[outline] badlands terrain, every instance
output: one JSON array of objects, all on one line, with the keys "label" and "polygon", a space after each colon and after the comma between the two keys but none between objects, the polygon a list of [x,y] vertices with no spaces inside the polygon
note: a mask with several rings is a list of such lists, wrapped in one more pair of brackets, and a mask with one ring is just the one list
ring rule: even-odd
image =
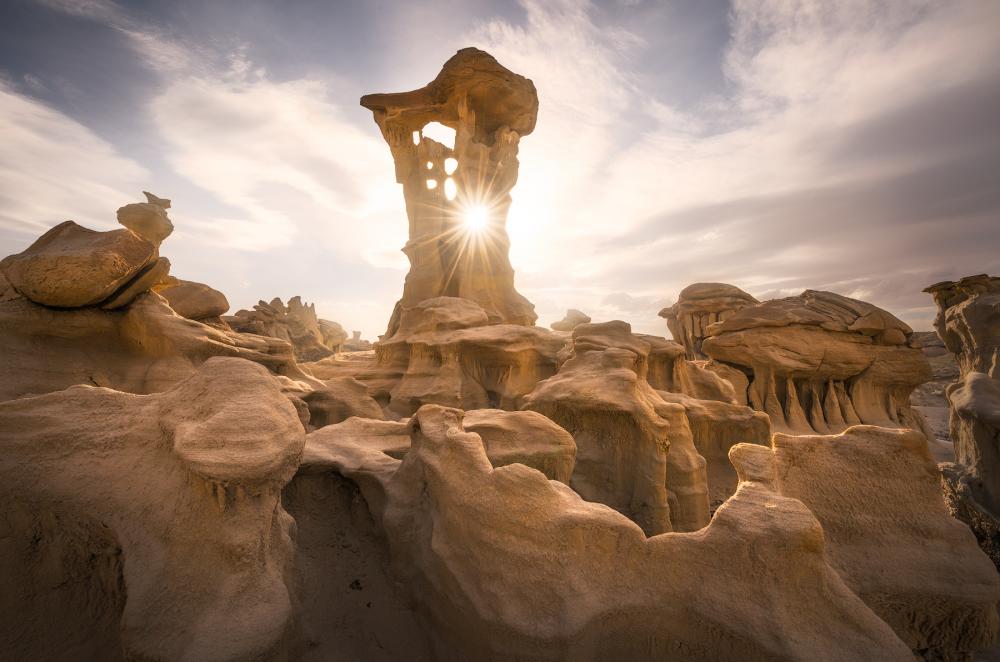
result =
[{"label": "badlands terrain", "polygon": [[[917,333],[885,309],[832,292],[808,290],[791,297],[760,302],[733,284],[694,283],[662,312],[664,337],[634,333],[626,320],[595,320],[575,309],[550,328],[537,327],[533,304],[516,291],[505,221],[518,174],[518,146],[535,128],[539,101],[532,81],[506,69],[483,50],[461,49],[425,88],[361,98],[387,143],[407,206],[409,272],[384,334],[370,343],[295,297],[271,299],[231,315],[225,293],[170,272],[171,201],[150,193],[116,211],[122,228],[100,233],[66,220],[0,263],[0,647],[4,660],[521,660],[991,660],[1000,627],[1000,278],[978,275],[926,287],[938,308],[934,334]],[[422,134],[431,121],[456,130],[453,148]]]}]

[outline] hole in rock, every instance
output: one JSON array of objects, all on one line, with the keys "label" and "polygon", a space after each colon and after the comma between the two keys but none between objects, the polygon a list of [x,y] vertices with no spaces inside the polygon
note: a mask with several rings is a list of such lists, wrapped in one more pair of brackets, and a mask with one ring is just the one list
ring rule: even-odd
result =
[{"label": "hole in rock", "polygon": [[414,131],[412,134],[412,138],[414,145],[419,145],[419,144],[421,140],[421,135],[420,131]]},{"label": "hole in rock", "polygon": [[429,161],[426,163],[426,167],[428,170],[432,170],[434,167],[434,166],[433,162]]},{"label": "hole in rock", "polygon": [[450,157],[445,159],[444,166],[445,173],[448,175],[452,175],[456,170],[458,166],[458,161],[454,158]]},{"label": "hole in rock", "polygon": [[445,195],[448,201],[454,200],[457,195],[457,186],[455,182],[452,178],[448,178],[445,180],[444,187]]},{"label": "hole in rock", "polygon": [[428,179],[427,181],[426,179],[426,186],[428,190],[432,190],[436,189],[438,184],[437,180],[432,179]]},{"label": "hole in rock", "polygon": [[456,133],[456,130],[437,122],[430,122],[421,129],[421,135],[429,138],[443,145],[449,149],[454,149]]},{"label": "hole in rock", "polygon": [[483,230],[487,226],[489,219],[489,211],[483,204],[474,204],[464,209],[462,217],[464,225],[469,231],[476,232]]}]

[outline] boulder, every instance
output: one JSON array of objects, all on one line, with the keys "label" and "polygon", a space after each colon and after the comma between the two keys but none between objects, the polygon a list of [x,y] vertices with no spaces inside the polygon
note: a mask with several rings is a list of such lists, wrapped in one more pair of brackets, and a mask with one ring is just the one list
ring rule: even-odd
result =
[{"label": "boulder", "polygon": [[721,283],[696,283],[686,287],[681,291],[675,304],[660,311],[659,316],[665,318],[673,339],[683,345],[688,360],[706,359],[701,347],[710,324],[726,320],[738,311],[759,303],[754,297],[734,286]]},{"label": "boulder", "polygon": [[157,247],[173,232],[174,227],[167,215],[166,210],[170,208],[171,204],[170,200],[160,198],[148,192],[143,191],[148,201],[144,203],[134,203],[123,206],[117,210],[117,220],[122,225]]},{"label": "boulder", "polygon": [[153,288],[158,294],[165,298],[172,309],[179,315],[188,319],[197,320],[213,320],[225,314],[229,309],[229,302],[223,293],[202,283],[169,277],[166,282],[160,284]]},{"label": "boulder", "polygon": [[77,308],[99,304],[109,299],[158,257],[155,245],[127,229],[104,232],[89,230],[69,220],[52,228],[21,253],[9,256],[0,262],[0,270],[15,290],[35,303],[56,308]]}]

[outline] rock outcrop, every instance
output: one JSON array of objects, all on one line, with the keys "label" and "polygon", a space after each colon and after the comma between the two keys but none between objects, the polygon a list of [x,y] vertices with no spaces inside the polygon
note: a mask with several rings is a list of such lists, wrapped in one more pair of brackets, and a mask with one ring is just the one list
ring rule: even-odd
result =
[{"label": "rock outcrop", "polygon": [[538,327],[507,324],[490,324],[488,313],[472,300],[450,297],[440,297],[424,301],[411,307],[403,307],[397,334],[376,344],[374,369],[358,374],[358,378],[367,383],[374,397],[400,416],[410,416],[425,402],[470,409],[492,408],[519,409],[524,396],[541,380],[555,374],[558,364],[558,355],[565,341],[554,333]]},{"label": "rock outcrop", "polygon": [[740,445],[730,451],[742,481],[760,481],[781,495],[802,501],[821,523],[829,561],[854,591],[924,660],[961,660],[990,645],[999,631],[996,606],[1000,598],[1000,577],[979,548],[968,528],[949,516],[940,492],[940,474],[929,452],[926,438],[917,431],[855,426],[838,435],[820,436],[774,435],[772,447]]},{"label": "rock outcrop", "polygon": [[356,331],[352,331],[352,335],[343,342],[342,347],[343,351],[351,352],[368,351],[372,349],[372,342],[361,338],[361,331]]},{"label": "rock outcrop", "polygon": [[49,230],[21,253],[9,256],[0,261],[0,269],[14,290],[34,303],[54,308],[78,308],[100,305],[114,299],[147,271],[156,267],[158,260],[157,247],[128,229],[100,232],[87,229],[71,221],[66,221]]},{"label": "rock outcrop", "polygon": [[117,219],[119,223],[158,248],[173,231],[174,227],[166,212],[171,206],[171,200],[160,198],[144,190],[143,192],[148,201],[144,203],[134,203],[123,206],[117,210]]},{"label": "rock outcrop", "polygon": [[925,422],[909,405],[909,395],[916,386],[931,378],[930,369],[919,348],[910,346],[911,329],[891,314],[872,305],[832,293],[807,290],[798,296],[770,301],[738,311],[723,321],[710,325],[701,349],[715,361],[735,367],[750,375],[747,399],[754,409],[768,413],[773,430],[800,434],[837,433],[859,423],[926,430]]},{"label": "rock outcrop", "polygon": [[705,460],[697,453],[683,407],[665,402],[646,380],[650,344],[632,334],[628,323],[616,322],[578,325],[573,332],[572,354],[555,375],[541,382],[524,399],[524,408],[540,412],[571,433],[577,444],[577,460],[570,486],[585,499],[609,505],[637,522],[648,535],[671,531],[694,531],[708,523],[709,503]]},{"label": "rock outcrop", "polygon": [[250,310],[241,309],[233,316],[223,318],[234,330],[245,333],[251,333],[285,340],[293,346],[297,360],[306,362],[319,360],[335,353],[340,343],[331,346],[327,344],[327,338],[336,341],[342,341],[341,334],[346,337],[339,324],[334,327],[327,321],[325,328],[320,322],[315,311],[315,304],[304,304],[299,296],[290,298],[287,307],[279,297],[267,302],[261,300]]},{"label": "rock outcrop", "polygon": [[[531,304],[514,289],[514,273],[508,258],[509,244],[505,221],[518,171],[517,149],[520,138],[534,129],[539,104],[533,82],[502,67],[491,55],[474,48],[465,48],[447,61],[436,78],[425,87],[409,92],[365,95],[360,104],[373,112],[374,118],[391,150],[398,184],[402,184],[409,223],[409,239],[403,250],[411,262],[402,297],[397,304],[384,338],[391,339],[398,333],[403,311],[435,297],[461,297],[477,303],[495,322],[530,326],[537,318]],[[422,134],[425,126],[433,121],[455,131],[453,148]],[[484,226],[476,229],[466,222],[471,214]]]},{"label": "rock outcrop", "polygon": [[165,280],[152,288],[156,292],[166,299],[171,308],[179,315],[188,319],[206,322],[221,323],[221,316],[228,312],[230,306],[228,300],[223,293],[202,283],[178,279],[169,275]]},{"label": "rock outcrop", "polygon": [[0,647],[8,659],[74,659],[221,660],[273,659],[288,652],[293,621],[292,600],[284,580],[292,554],[291,520],[281,507],[280,490],[297,469],[305,435],[294,410],[265,368],[245,360],[216,358],[205,363],[199,371],[167,392],[145,396],[80,385],[58,392],[0,403],[0,481],[5,486],[0,511],[5,533],[0,538],[0,562],[6,570],[0,576]]},{"label": "rock outcrop", "polygon": [[388,543],[394,570],[414,598],[438,660],[595,660],[616,658],[634,660],[817,660],[912,660],[909,648],[853,593],[826,560],[821,525],[799,500],[783,497],[761,482],[745,482],[702,532],[646,537],[638,526],[608,507],[583,500],[566,486],[520,464],[493,467],[480,436],[463,430],[462,411],[427,405],[407,424],[411,445],[401,461],[377,450],[332,445],[326,458],[315,458],[310,471],[335,471],[355,481]]},{"label": "rock outcrop", "polygon": [[553,323],[549,327],[556,331],[569,332],[581,324],[589,323],[592,321],[590,317],[581,311],[574,309],[568,309],[563,319]]},{"label": "rock outcrop", "polygon": [[959,379],[945,389],[950,409],[950,435],[954,445],[956,463],[942,465],[945,481],[945,493],[953,513],[973,529],[983,549],[1000,569],[1000,278],[978,275],[930,286],[925,291],[931,293],[938,307],[935,328],[946,348],[955,356],[960,372]]},{"label": "rock outcrop", "polygon": [[681,291],[675,304],[660,311],[659,316],[665,318],[673,339],[683,345],[688,360],[707,359],[701,348],[703,340],[708,334],[707,330],[710,324],[726,320],[738,311],[760,303],[754,297],[734,286],[721,283],[696,283],[686,287]]}]

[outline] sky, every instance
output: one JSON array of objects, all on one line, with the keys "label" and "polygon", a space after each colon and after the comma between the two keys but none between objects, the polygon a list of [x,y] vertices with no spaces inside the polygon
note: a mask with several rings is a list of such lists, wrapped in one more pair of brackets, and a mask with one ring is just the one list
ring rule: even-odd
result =
[{"label": "sky", "polygon": [[995,0],[607,0],[403,0],[337,1],[189,0],[115,3],[109,0],[6,0],[0,4],[0,256],[21,251],[48,228],[69,218],[94,229],[115,229],[115,209],[141,198],[142,189],[173,200],[174,233],[161,248],[177,277],[210,284],[227,295],[234,311],[264,299],[301,295],[319,314],[373,339],[383,332],[406,273],[407,220],[390,153],[360,95],[420,88],[460,47],[480,47],[536,84],[540,102],[537,129],[520,142],[520,174],[508,223],[517,288],[534,303],[544,326],[577,307],[598,321],[624,319],[638,332],[670,335],[658,314],[688,284],[705,281],[731,282],[761,299],[794,295],[807,288],[833,291],[883,306],[918,330],[929,329],[935,310],[924,286],[970,274],[1000,272],[1000,3]]}]

